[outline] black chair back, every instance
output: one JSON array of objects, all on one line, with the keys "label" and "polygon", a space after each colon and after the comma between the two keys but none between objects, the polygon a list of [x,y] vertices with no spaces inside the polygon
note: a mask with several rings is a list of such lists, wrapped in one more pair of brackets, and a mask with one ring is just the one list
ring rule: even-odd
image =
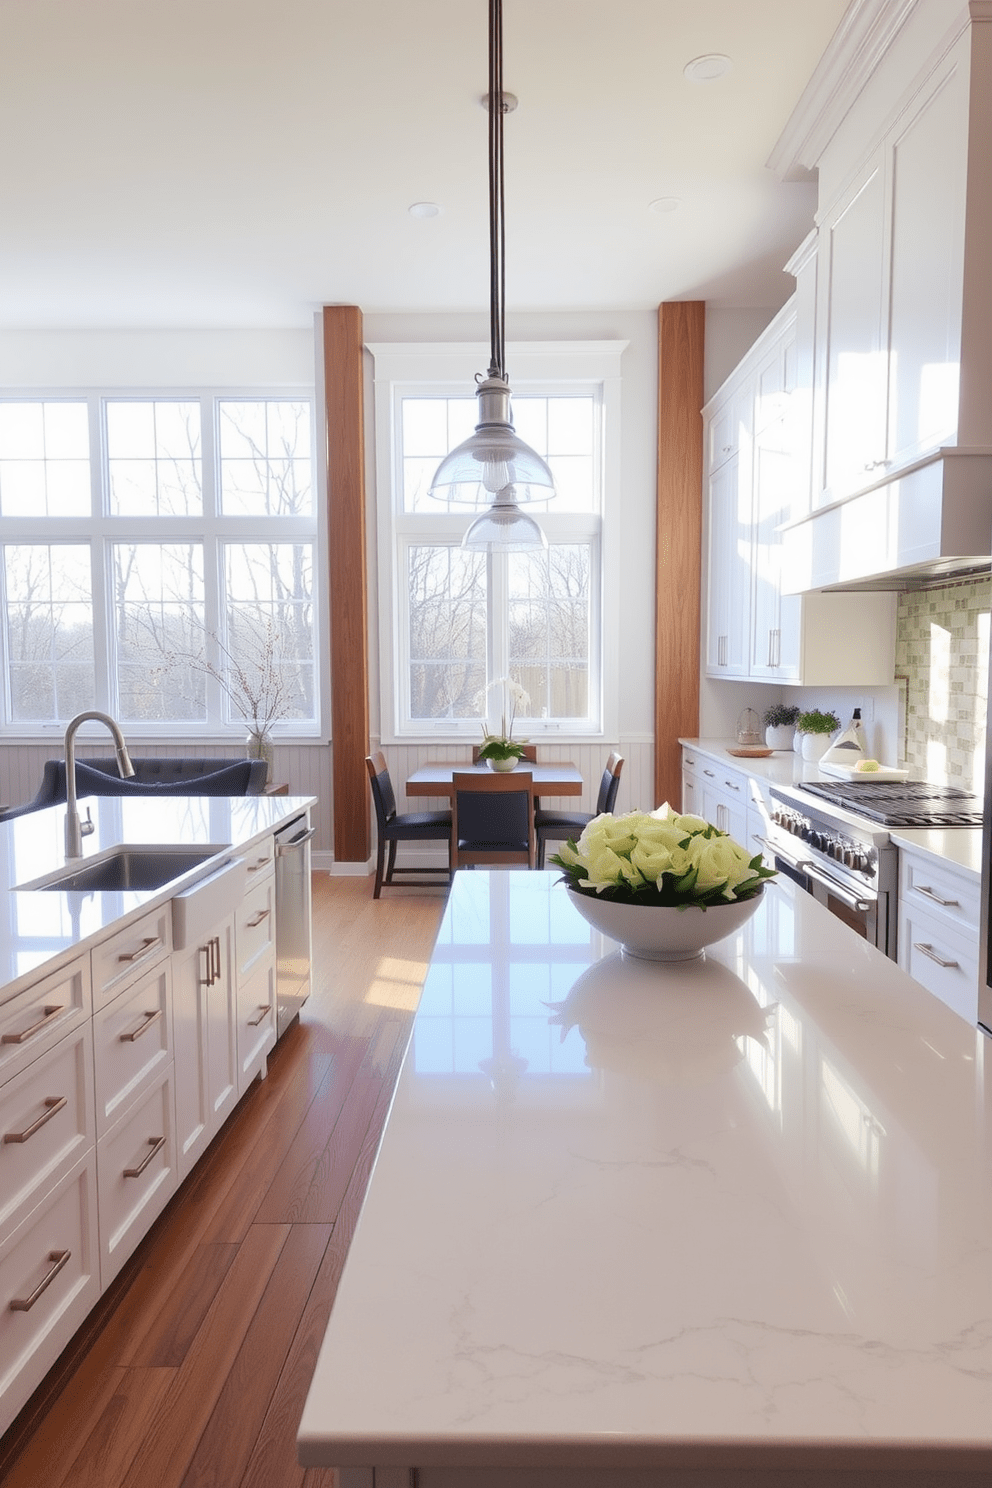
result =
[{"label": "black chair back", "polygon": [[619,780],[623,764],[623,757],[614,751],[609,757],[600,784],[597,802],[596,814],[613,813],[618,792]]},{"label": "black chair back", "polygon": [[472,862],[483,863],[518,862],[534,866],[533,803],[533,781],[530,771],[517,771],[486,775],[454,773],[453,781],[452,867]]},{"label": "black chair back", "polygon": [[381,751],[375,751],[366,761],[370,780],[373,802],[375,807],[378,827],[380,834],[396,814],[396,800],[387,764]]}]

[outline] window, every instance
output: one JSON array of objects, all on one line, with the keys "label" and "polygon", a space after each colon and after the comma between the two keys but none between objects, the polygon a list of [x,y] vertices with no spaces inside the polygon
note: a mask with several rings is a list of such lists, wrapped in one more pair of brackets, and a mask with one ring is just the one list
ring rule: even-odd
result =
[{"label": "window", "polygon": [[427,493],[431,479],[444,454],[471,433],[478,415],[471,368],[486,364],[486,350],[472,347],[375,347],[380,531],[380,614],[383,668],[382,721],[383,737],[475,737],[486,708],[485,689],[495,678],[512,677],[530,700],[518,709],[519,731],[530,737],[555,734],[595,735],[604,729],[603,649],[604,521],[616,475],[619,343],[509,349],[515,429],[550,464],[558,492],[548,504],[529,507],[548,536],[548,551],[489,555],[463,550],[460,541],[479,508],[441,502]]},{"label": "window", "polygon": [[260,705],[293,732],[316,732],[319,715],[314,637],[316,510],[312,492],[312,404],[309,396],[256,397],[189,394],[166,396],[90,396],[0,399],[0,601],[5,621],[2,654],[2,720],[8,730],[25,733],[63,724],[84,708],[104,708],[133,730],[157,733],[177,722],[194,735],[238,730]]}]

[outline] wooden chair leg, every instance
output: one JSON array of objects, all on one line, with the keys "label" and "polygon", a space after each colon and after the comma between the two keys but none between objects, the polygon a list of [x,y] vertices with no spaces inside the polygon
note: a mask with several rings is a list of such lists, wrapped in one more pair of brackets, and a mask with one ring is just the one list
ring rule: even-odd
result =
[{"label": "wooden chair leg", "polygon": [[383,871],[385,856],[386,844],[384,840],[380,838],[378,842],[376,874],[373,898],[377,899],[380,897],[381,889],[383,882]]},{"label": "wooden chair leg", "polygon": [[397,841],[393,839],[389,842],[388,863],[384,881],[387,885],[391,884],[395,865],[395,861],[397,850]]}]

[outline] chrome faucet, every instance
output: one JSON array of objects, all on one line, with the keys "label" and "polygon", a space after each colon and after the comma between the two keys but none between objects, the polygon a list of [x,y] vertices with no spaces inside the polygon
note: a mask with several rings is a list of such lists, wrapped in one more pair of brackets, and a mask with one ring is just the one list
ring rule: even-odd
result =
[{"label": "chrome faucet", "polygon": [[132,777],[135,772],[119,725],[108,715],[98,711],[85,711],[75,716],[67,726],[64,743],[67,799],[67,813],[65,825],[65,854],[67,859],[82,857],[82,837],[94,832],[94,825],[88,810],[86,823],[80,822],[77,804],[75,772],[75,736],[79,726],[86,721],[91,720],[103,723],[113,735],[119,772],[122,778]]}]

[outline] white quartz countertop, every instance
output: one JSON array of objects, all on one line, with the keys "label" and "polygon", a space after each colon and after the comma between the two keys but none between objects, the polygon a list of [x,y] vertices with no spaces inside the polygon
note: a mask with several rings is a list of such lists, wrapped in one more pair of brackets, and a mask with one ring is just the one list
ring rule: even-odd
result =
[{"label": "white quartz countertop", "polygon": [[[48,965],[53,969],[79,949],[173,895],[176,885],[156,891],[88,892],[25,891],[16,887],[45,877],[67,866],[63,850],[66,808],[63,803],[0,824],[0,1002],[9,999]],[[315,802],[312,796],[193,797],[165,796],[155,800],[120,797],[82,797],[82,816],[91,811],[95,831],[83,839],[82,865],[117,845],[216,845],[218,851],[246,848]],[[206,863],[189,881],[211,871]]]},{"label": "white quartz countertop", "polygon": [[818,764],[804,760],[801,755],[793,751],[777,751],[766,757],[742,757],[731,755],[729,751],[736,746],[733,740],[680,738],[679,743],[687,748],[728,767],[772,784],[789,786],[806,781],[822,781],[832,778],[820,771]]},{"label": "white quartz countertop", "polygon": [[935,829],[919,829],[893,828],[890,832],[891,841],[899,847],[924,854],[938,861],[964,870],[979,879],[982,868],[982,830],[977,828]]},{"label": "white quartz countertop", "polygon": [[550,872],[456,874],[392,1108],[304,1410],[298,1442],[304,1465],[535,1468],[787,1467],[958,1466],[992,1477],[992,1044],[789,882],[776,879],[747,927],[694,963],[667,965],[629,960],[588,928]]}]

